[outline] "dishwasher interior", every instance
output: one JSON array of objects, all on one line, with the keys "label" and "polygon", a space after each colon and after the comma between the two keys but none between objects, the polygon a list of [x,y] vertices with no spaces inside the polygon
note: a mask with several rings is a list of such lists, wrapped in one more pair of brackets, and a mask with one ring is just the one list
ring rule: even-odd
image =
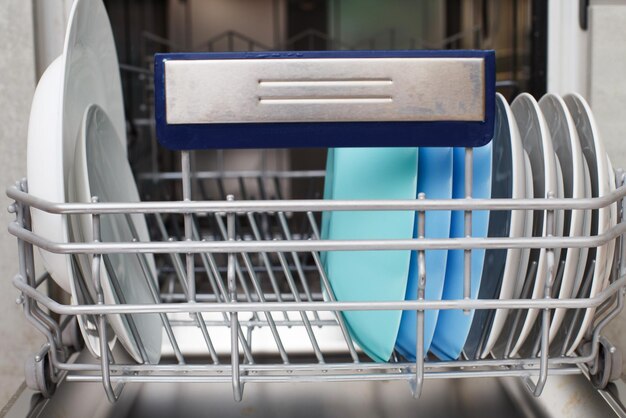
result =
[{"label": "dishwasher interior", "polygon": [[[534,334],[534,354],[525,357],[439,361],[433,356],[411,362],[397,355],[388,363],[371,363],[350,337],[340,313],[323,308],[335,302],[340,310],[346,306],[336,301],[324,270],[319,242],[324,206],[318,206],[324,193],[326,148],[289,149],[170,151],[156,142],[153,53],[197,49],[205,51],[248,51],[310,49],[496,48],[498,70],[496,84],[498,91],[513,98],[519,91],[545,92],[545,48],[537,46],[547,23],[539,18],[547,11],[538,2],[512,1],[512,7],[473,3],[455,15],[453,2],[445,2],[448,9],[430,5],[430,11],[449,23],[445,29],[424,27],[422,34],[405,36],[392,28],[354,42],[339,29],[350,8],[337,1],[268,1],[266,6],[275,21],[292,23],[273,27],[274,45],[229,28],[196,47],[197,33],[188,24],[202,8],[198,3],[170,1],[168,6],[151,8],[145,1],[126,7],[114,1],[105,2],[115,31],[125,25],[128,32],[117,39],[129,132],[128,154],[145,208],[129,205],[110,210],[96,202],[88,209],[60,205],[52,208],[70,219],[89,212],[94,218],[146,209],[151,242],[145,252],[153,252],[159,276],[158,304],[164,327],[162,360],[155,364],[138,364],[122,350],[102,347],[100,360],[89,354],[79,330],[80,316],[102,342],[112,339],[103,310],[94,299],[75,304],[45,273],[35,269],[35,246],[46,246],[30,234],[30,208],[51,209],[29,195],[26,179],[9,190],[17,220],[12,231],[19,239],[21,270],[14,280],[27,316],[46,336],[48,342],[26,362],[26,383],[2,412],[9,416],[256,416],[452,416],[469,417],[490,415],[524,417],[623,415],[621,359],[614,346],[602,336],[602,328],[621,312],[624,294],[621,199],[624,193],[623,172],[618,170],[614,203],[619,206],[619,221],[613,233],[618,240],[609,288],[596,297],[563,303],[579,316],[588,306],[598,307],[597,319],[585,345],[572,356],[546,352],[550,313],[555,306],[551,300],[512,304],[520,313],[532,307],[542,312]],[[135,12],[152,18],[159,34],[131,27],[129,8]],[[505,36],[491,13],[511,15],[513,36]],[[167,34],[159,27],[178,19],[187,23]],[[538,199],[537,208],[555,212],[548,199]],[[98,248],[72,250],[75,254],[100,253]],[[215,0],[211,14],[225,5]],[[442,44],[430,43],[429,38],[443,37]],[[376,210],[364,202],[358,210]],[[489,309],[510,306],[494,302]],[[112,314],[128,314],[123,306]],[[610,203],[597,201],[594,208]],[[469,9],[473,20],[467,24]]]}]

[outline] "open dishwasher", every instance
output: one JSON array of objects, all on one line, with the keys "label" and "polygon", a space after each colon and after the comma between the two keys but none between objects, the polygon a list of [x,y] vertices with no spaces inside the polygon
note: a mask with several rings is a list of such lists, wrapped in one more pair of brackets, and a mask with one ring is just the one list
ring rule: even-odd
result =
[{"label": "open dishwasher", "polygon": [[[603,327],[622,310],[625,285],[622,251],[623,219],[620,203],[626,194],[623,173],[617,169],[612,193],[588,200],[550,196],[534,199],[472,199],[471,185],[461,199],[365,200],[322,200],[325,170],[244,171],[199,169],[198,148],[271,148],[306,144],[319,147],[382,146],[375,138],[385,138],[384,146],[453,146],[465,148],[465,176],[471,184],[473,148],[491,139],[495,115],[493,53],[344,52],[340,53],[254,53],[227,55],[162,55],[156,57],[155,88],[158,138],[180,158],[180,170],[142,174],[139,184],[151,193],[152,201],[101,201],[96,197],[88,203],[50,201],[29,193],[26,178],[7,190],[17,219],[8,228],[18,241],[21,271],[13,278],[28,320],[47,337],[45,345],[26,362],[26,388],[15,398],[7,416],[22,416],[27,410],[34,416],[207,416],[380,415],[475,416],[490,414],[513,416],[548,416],[551,408],[542,402],[578,405],[579,411],[599,416],[625,413],[619,401],[621,362],[620,354],[602,335]],[[371,78],[376,83],[402,76],[393,72],[398,60],[415,60],[418,69],[430,62],[438,64],[426,72],[424,95],[431,108],[412,110],[409,126],[397,121],[406,103],[388,115],[345,100],[329,111],[285,113],[283,106],[317,98],[309,85],[302,87],[307,96],[269,97],[287,102],[263,114],[218,112],[223,103],[218,90],[210,113],[195,101],[193,88],[211,80],[201,66],[218,60],[227,75],[237,74],[239,62],[279,61],[289,82],[306,84],[312,78],[301,66],[306,60],[334,62],[367,67],[372,59],[388,63],[392,76]],[[464,298],[456,300],[425,300],[425,252],[433,248],[462,250],[469,256],[474,249],[535,248],[551,254],[557,249],[600,246],[615,241],[608,286],[592,297],[552,298],[552,279],[546,280],[545,297],[503,300],[470,298],[469,268],[464,271]],[[602,234],[581,237],[488,238],[428,239],[422,233],[410,240],[331,240],[322,238],[322,212],[412,210],[422,219],[429,210],[463,211],[470,232],[474,210],[545,211],[548,224],[553,224],[556,211],[601,209],[616,205],[617,223]],[[430,310],[510,310],[518,313],[539,311],[533,354],[440,360],[424,352],[424,314]],[[418,253],[420,281],[415,300],[377,301],[338,301],[324,267],[324,252],[409,250]],[[42,291],[52,277],[35,269],[35,248],[67,257],[77,273],[81,256],[90,260],[95,283],[100,283],[100,268],[112,253],[135,256],[144,270],[151,269],[146,254],[154,254],[159,286],[150,288],[152,303],[126,303],[117,288],[118,304],[106,303],[101,285],[92,300],[84,290],[70,302],[55,300]],[[414,362],[394,353],[389,361],[371,362],[352,338],[343,313],[370,310],[411,310],[417,312],[417,355]],[[152,360],[132,319],[126,321],[139,346],[133,355],[112,344],[111,318],[150,315],[157,317],[164,327],[160,359]],[[553,311],[564,308],[576,318],[595,308],[594,322],[581,345],[571,354],[551,352],[549,335]],[[54,242],[32,231],[31,209],[69,219],[89,214],[93,240]],[[113,215],[128,218],[144,213],[150,230],[147,241],[138,230],[125,242],[108,242],[99,236],[102,219]],[[428,93],[443,91],[448,83],[459,93],[428,101]],[[255,96],[244,90],[230,99],[243,108]],[[96,348],[86,349],[80,327],[91,329]],[[316,76],[327,84],[337,71],[349,74],[344,66],[325,76],[322,62]],[[342,83],[362,83],[363,78],[343,76]],[[565,338],[568,342],[576,330],[569,326]],[[223,163],[224,151],[217,151],[218,165]],[[402,85],[408,92],[419,86]]]}]

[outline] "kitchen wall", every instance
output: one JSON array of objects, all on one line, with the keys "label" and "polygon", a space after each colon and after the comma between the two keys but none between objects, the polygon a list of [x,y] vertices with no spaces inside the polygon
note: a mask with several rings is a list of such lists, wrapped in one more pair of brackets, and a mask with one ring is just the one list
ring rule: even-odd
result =
[{"label": "kitchen wall", "polygon": [[[588,99],[593,110],[601,134],[612,162],[616,168],[626,168],[626,4],[603,0],[593,2],[590,8],[589,21],[589,40],[591,48],[589,55],[589,94]],[[623,358],[626,359],[626,310],[623,310],[617,319],[610,323],[604,334],[621,350]],[[623,375],[626,375],[626,360],[623,364]]]},{"label": "kitchen wall", "polygon": [[16,239],[5,232],[6,226],[15,217],[6,210],[10,202],[3,192],[4,188],[26,175],[26,141],[29,111],[36,78],[33,25],[32,2],[21,0],[2,0],[0,4],[0,38],[3,42],[2,52],[0,58],[0,127],[0,191],[0,236],[0,409],[6,404],[12,394],[17,390],[24,378],[23,367],[25,356],[37,350],[44,339],[25,320],[20,306],[15,303],[18,293],[11,283],[12,276],[18,272]]},{"label": "kitchen wall", "polygon": [[35,60],[37,79],[41,76],[50,63],[63,52],[65,29],[67,25],[70,11],[74,0],[32,0],[33,27],[38,28],[34,31],[35,51]]}]

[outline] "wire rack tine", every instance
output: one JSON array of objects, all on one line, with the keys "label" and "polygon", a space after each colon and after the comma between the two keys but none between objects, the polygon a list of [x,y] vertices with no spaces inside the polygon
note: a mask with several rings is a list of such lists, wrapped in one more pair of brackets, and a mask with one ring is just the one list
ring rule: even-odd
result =
[{"label": "wire rack tine", "polygon": [[[320,277],[322,285],[330,301],[337,301],[323,266],[318,252],[311,252]],[[346,343],[352,359],[355,363],[359,363],[359,358],[349,333],[342,315],[340,312],[334,311],[333,313],[340,327],[343,336]],[[318,228],[312,212],[307,212],[307,216],[313,232],[314,239],[320,239],[319,229]]]},{"label": "wire rack tine", "polygon": [[[192,198],[191,183],[191,172],[190,151],[181,151],[182,182],[183,200],[185,202],[190,202]],[[187,295],[189,301],[191,302],[195,301],[196,294],[195,271],[194,255],[190,253],[185,255],[186,263]],[[184,237],[187,242],[192,240],[192,213],[183,213],[184,223]]]},{"label": "wire rack tine", "polygon": [[597,359],[598,361],[597,351],[599,350],[599,346],[598,342],[600,339],[600,334],[604,327],[622,311],[624,303],[624,297],[626,293],[626,288],[622,288],[617,294],[617,302],[614,310],[597,324],[594,330],[591,341],[591,352],[589,356],[593,359],[592,365],[590,369],[590,373],[595,373],[599,365]]},{"label": "wire rack tine", "polygon": [[[540,374],[535,385],[529,377],[524,380],[526,384],[534,396],[540,396],[545,386],[548,376],[549,340],[550,318],[550,309],[547,308],[543,310],[541,320],[541,350],[539,354],[540,360]],[[544,286],[544,299],[551,299],[552,295],[552,288],[555,277],[555,253],[552,247],[547,250],[547,267],[546,278]],[[553,209],[546,212],[546,229],[548,237],[555,236],[555,213]],[[556,195],[552,192],[548,192],[548,198],[554,198]]]},{"label": "wire rack tine", "polygon": [[[319,363],[323,363],[325,362],[318,343],[315,336],[309,319],[307,315],[306,311],[299,311],[302,320],[312,345],[316,357]],[[278,252],[277,254],[287,281],[294,297],[297,302],[301,302],[301,300],[288,264],[286,259],[283,253]]]},{"label": "wire rack tine", "polygon": [[[293,260],[296,270],[305,294],[308,301],[313,301],[310,289],[306,278],[302,269],[299,256],[297,252],[291,252],[291,256]],[[292,240],[292,235],[288,226],[284,212],[278,212],[277,214],[279,219],[282,230],[284,235],[287,240]],[[319,316],[317,312],[313,312],[314,319],[319,321]]]},{"label": "wire rack tine", "polygon": [[[585,309],[577,309],[573,311],[571,320],[567,329],[566,335],[561,349],[561,355],[564,356],[568,350],[570,342],[574,334],[577,329],[577,325],[579,322],[580,315],[584,313]],[[595,259],[589,264],[583,287],[579,290],[579,295],[584,295],[588,293],[591,286],[592,279],[595,269],[596,260]]]},{"label": "wire rack tine", "polygon": [[[465,148],[465,163],[464,168],[465,182],[464,187],[465,193],[465,199],[471,199],[473,190],[473,148],[467,147],[469,148]],[[471,295],[471,249],[466,249],[464,252],[464,259],[463,296],[465,299],[469,299]],[[471,238],[472,234],[472,211],[467,209],[464,213],[464,234],[466,238]],[[465,310],[465,314],[469,314],[470,310]]]},{"label": "wire rack tine", "polygon": [[[219,364],[219,359],[211,339],[207,328],[201,313],[193,313],[192,315],[201,331],[203,337],[209,351],[211,357],[214,364]],[[185,295],[188,299],[187,279],[185,274],[185,270],[180,259],[179,254],[171,253],[170,252],[169,257],[174,267],[175,275],[178,280]],[[173,238],[168,237],[162,217],[160,214],[156,214],[157,225],[161,234],[162,238],[172,242]]]},{"label": "wire rack tine", "polygon": [[[109,257],[106,254],[101,256],[104,265],[107,272],[108,278],[113,288],[116,298],[120,304],[125,305],[127,302],[123,290],[122,290],[114,267]],[[132,314],[128,314],[122,316],[130,331],[134,342],[144,363],[148,363],[148,356],[142,339],[136,324],[135,319]]]},{"label": "wire rack tine", "polygon": [[[219,364],[219,359],[204,321],[202,314],[198,312],[192,314],[193,319],[194,318],[197,325],[200,329],[212,359],[215,364]],[[187,287],[187,280],[185,271],[179,255],[175,254],[171,254],[171,260],[175,267],[176,275],[179,279],[180,284],[184,294],[189,300],[189,295]],[[170,240],[174,240],[171,237]]]},{"label": "wire rack tine", "polygon": [[[242,400],[243,394],[243,385],[240,374],[239,361],[239,338],[237,330],[239,329],[238,312],[230,312],[231,326],[231,355],[232,377],[232,382],[234,399],[238,402]],[[235,266],[236,257],[236,253],[228,253],[228,271],[227,276],[229,296],[230,302],[237,302],[237,286]],[[227,240],[234,241],[236,236],[235,225],[235,213],[229,212],[227,215]],[[234,200],[234,195],[228,195],[227,198],[230,201]]]},{"label": "wire rack tine", "polygon": [[[520,309],[515,312],[510,329],[510,331],[506,336],[506,342],[503,354],[504,358],[508,358],[512,348],[514,338],[517,336],[517,330],[523,315],[524,311]],[[527,272],[521,297],[527,298],[532,287],[532,282],[530,278],[535,276],[537,269],[538,265],[536,260],[531,261]]]},{"label": "wire rack tine", "polygon": [[[422,392],[424,379],[424,361],[425,357],[424,346],[425,313],[423,309],[416,312],[417,319],[416,324],[416,346],[415,377],[411,382],[413,395],[416,399],[420,397]],[[416,296],[418,300],[424,300],[426,283],[426,271],[425,250],[419,250],[417,255],[418,265],[418,292]],[[425,235],[425,211],[418,211],[418,239],[424,239]],[[425,193],[418,193],[418,199],[422,200],[426,199]]]},{"label": "wire rack tine", "polygon": [[[269,310],[264,312],[268,324],[274,338],[281,358],[284,364],[289,364],[289,359],[278,331],[271,312]],[[259,299],[260,302],[266,302],[258,279],[252,267],[252,263],[248,254],[244,253],[242,256],[249,275]]]},{"label": "wire rack tine", "polygon": [[[222,277],[217,267],[217,264],[212,254],[208,253],[201,253],[200,255],[202,264],[209,280],[209,282],[213,292],[216,296],[218,302],[221,300],[226,302],[230,299],[227,291],[224,287]],[[239,323],[237,330],[240,342],[244,351],[244,356],[249,363],[254,363],[254,359],[252,353],[250,345],[250,339],[247,340]],[[200,236],[194,221],[193,229],[193,233],[196,240],[200,240]],[[230,319],[227,312],[222,312],[222,315],[225,321],[230,324]]]},{"label": "wire rack tine", "polygon": [[[281,302],[283,301],[274,272],[274,268],[266,252],[261,252],[260,255],[268,275],[269,280],[273,290],[276,296],[277,301]],[[262,241],[262,238],[253,212],[248,212],[247,215],[253,234],[254,239],[258,241]],[[287,322],[289,319],[287,312],[283,312],[284,318]]]},{"label": "wire rack tine", "polygon": [[[45,320],[46,316],[44,312],[29,297],[23,298],[23,309],[28,322],[44,335],[46,339],[48,348],[47,352],[50,354],[54,362],[57,354],[57,350],[50,350],[49,347],[55,347],[58,341],[60,341],[60,335],[55,332],[54,327],[50,326],[50,321]],[[35,275],[33,253],[32,245],[18,239],[19,270],[22,277],[28,284],[33,285],[35,281]],[[18,202],[16,208],[17,222],[27,228],[30,228],[30,212],[26,206]],[[53,371],[51,377],[54,383],[58,380],[57,374]]]},{"label": "wire rack tine", "polygon": [[[247,301],[250,302],[252,301],[251,293],[247,284],[245,278],[238,261],[236,256],[234,260],[234,265],[236,277],[239,281]],[[228,236],[227,229],[222,218],[222,214],[215,214],[215,219],[218,225],[219,230],[221,231],[222,237],[224,240],[228,240]],[[252,315],[255,320],[260,320],[256,312],[253,312]],[[235,222],[235,220],[232,221]]]},{"label": "wire rack tine", "polygon": [[[156,283],[158,282],[157,277],[154,277],[146,259],[146,254],[136,254],[148,286],[152,298],[154,303],[160,303],[160,297],[159,290]],[[159,315],[169,341],[175,354],[177,361],[181,364],[185,363],[184,357],[180,349],[176,339],[169,319],[165,313],[160,313]],[[138,241],[139,237],[133,221],[130,214],[125,214],[126,221],[134,241]]]},{"label": "wire rack tine", "polygon": [[[113,360],[109,350],[106,320],[106,316],[103,314],[98,317],[99,328],[98,329],[100,344],[101,367],[102,371],[102,381],[106,395],[110,402],[115,402],[119,397],[124,384],[119,385],[117,390],[113,387],[110,375],[110,365]],[[104,260],[102,254],[97,254],[92,257],[92,279],[94,283],[97,295],[97,302],[99,305],[104,304],[104,299],[101,281],[101,267]],[[100,241],[100,216],[95,213],[92,217],[92,224],[93,240],[96,242]],[[97,203],[99,198],[93,197],[91,202]],[[141,353],[143,359],[146,360],[145,351]]]},{"label": "wire rack tine", "polygon": [[[62,340],[61,330],[56,321],[52,318],[50,314],[46,312],[36,304],[29,304],[29,312],[33,319],[39,319],[39,323],[45,327],[49,342],[59,347]],[[33,246],[21,241],[20,247],[22,255],[24,256],[24,260],[20,262],[20,269],[30,283],[35,284],[35,267]],[[27,208],[20,204],[17,214],[19,224],[27,229],[31,229],[31,212]],[[27,180],[23,179],[15,184],[21,191],[28,192]]]},{"label": "wire rack tine", "polygon": [[[261,228],[263,235],[265,239],[271,239],[270,229],[269,222],[269,215],[265,212],[261,212]],[[257,184],[259,191],[261,199],[266,200],[268,199],[264,182],[264,177],[260,175],[257,179]]]}]

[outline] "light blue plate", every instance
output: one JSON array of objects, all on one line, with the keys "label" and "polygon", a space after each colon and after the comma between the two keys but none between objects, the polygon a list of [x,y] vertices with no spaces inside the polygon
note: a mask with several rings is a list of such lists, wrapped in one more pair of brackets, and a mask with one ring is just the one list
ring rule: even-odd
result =
[{"label": "light blue plate", "polygon": [[[452,148],[419,148],[419,154],[418,193],[424,192],[427,198],[434,199],[450,199],[452,195],[453,153]],[[426,268],[426,279],[425,300],[440,300],[442,296],[446,269],[447,250],[427,250],[425,254]],[[414,361],[416,354],[416,330],[417,316],[415,311],[404,311],[396,344],[396,348],[400,354],[409,360]],[[426,215],[425,238],[448,238],[450,233],[451,211],[428,211]],[[417,300],[418,279],[417,274],[417,252],[412,252],[406,295],[406,300]],[[424,340],[424,349],[426,353],[431,344],[437,321],[438,311],[429,310],[425,315]],[[415,215],[414,237],[417,237],[417,213]]]},{"label": "light blue plate", "polygon": [[[434,354],[441,359],[446,360],[457,359],[461,354],[470,330],[474,313],[473,309],[467,316],[462,310],[444,310],[439,315],[431,349]],[[491,198],[492,166],[492,142],[482,147],[473,150],[472,198]],[[464,281],[464,250],[453,250],[448,252],[443,298],[447,300],[463,299]],[[465,148],[454,148],[453,198],[465,198]],[[485,257],[485,249],[474,249],[471,253],[471,289],[470,298],[476,299],[480,285]],[[472,211],[472,237],[479,238],[484,238],[488,236],[489,211]],[[464,211],[454,211],[451,216],[451,223],[450,238],[464,237]]]},{"label": "light blue plate", "polygon": [[[418,148],[337,148],[328,157],[333,166],[327,173],[333,173],[326,180],[325,193],[331,194],[333,199],[345,200],[360,199],[414,199],[417,182]],[[324,258],[324,266],[336,298],[340,301],[400,301],[404,298],[409,270],[410,251],[330,251]],[[414,211],[338,211],[323,217],[321,236],[332,240],[353,239],[411,239],[413,230]],[[400,323],[402,311],[353,311],[343,313],[348,328],[353,338],[368,356],[377,361],[388,361],[392,354]]]}]

